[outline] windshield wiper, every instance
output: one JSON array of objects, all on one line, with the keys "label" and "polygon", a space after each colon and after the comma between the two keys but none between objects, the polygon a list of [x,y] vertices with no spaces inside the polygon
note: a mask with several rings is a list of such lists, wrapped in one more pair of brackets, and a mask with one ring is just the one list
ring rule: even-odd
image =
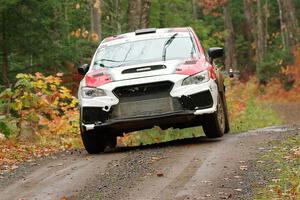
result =
[{"label": "windshield wiper", "polygon": [[179,33],[176,33],[170,37],[165,43],[163,47],[163,51],[162,60],[165,61],[166,59],[166,53],[167,49],[169,46],[173,41],[178,34]]},{"label": "windshield wiper", "polygon": [[107,59],[101,59],[94,62],[96,63],[96,64],[103,61],[116,62],[124,62],[122,61],[115,60]]},{"label": "windshield wiper", "polygon": [[[103,61],[106,61],[115,63],[124,62],[122,61],[107,59],[101,59],[94,62],[94,64],[101,66],[99,67],[112,68],[112,67],[109,67],[103,64]],[[114,66],[113,67],[118,67],[122,65],[123,64]]]}]

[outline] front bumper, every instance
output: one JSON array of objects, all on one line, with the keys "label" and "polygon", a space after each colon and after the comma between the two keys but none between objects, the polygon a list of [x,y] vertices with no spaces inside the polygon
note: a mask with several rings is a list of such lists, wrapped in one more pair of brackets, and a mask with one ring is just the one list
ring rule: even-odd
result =
[{"label": "front bumper", "polygon": [[[127,86],[117,86],[108,92],[108,96],[104,97],[89,99],[81,99],[80,105],[81,119],[81,124],[85,129],[89,130],[97,128],[106,127],[112,128],[119,131],[130,131],[153,127],[155,125],[168,128],[169,127],[181,126],[184,122],[188,127],[190,123],[199,122],[196,116],[216,112],[218,90],[215,81],[211,80],[200,85],[193,85],[181,86],[182,76],[181,80],[172,82],[167,79],[162,81],[138,84],[134,84]],[[143,93],[145,86],[148,92]],[[131,97],[131,91],[134,95]]]}]

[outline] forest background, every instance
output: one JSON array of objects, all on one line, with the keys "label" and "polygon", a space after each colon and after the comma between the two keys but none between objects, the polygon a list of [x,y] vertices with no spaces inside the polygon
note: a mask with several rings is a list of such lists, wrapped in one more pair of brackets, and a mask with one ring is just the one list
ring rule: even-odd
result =
[{"label": "forest background", "polygon": [[[68,87],[72,87],[77,64],[88,62],[100,41],[105,37],[148,27],[171,27],[190,26],[194,28],[205,48],[216,46],[223,46],[226,52],[224,65],[226,69],[231,68],[241,71],[241,79],[246,80],[252,75],[256,75],[261,83],[265,84],[273,77],[279,75],[283,67],[293,63],[294,53],[299,37],[299,29],[298,22],[300,18],[300,4],[300,0],[161,0],[45,0],[41,1],[35,0],[1,0],[0,9],[0,62],[1,68],[0,91],[16,81],[15,76],[19,73],[30,73],[41,72],[48,75],[63,72],[66,76],[64,81]],[[293,81],[286,77],[280,77],[287,87],[291,87]]]}]

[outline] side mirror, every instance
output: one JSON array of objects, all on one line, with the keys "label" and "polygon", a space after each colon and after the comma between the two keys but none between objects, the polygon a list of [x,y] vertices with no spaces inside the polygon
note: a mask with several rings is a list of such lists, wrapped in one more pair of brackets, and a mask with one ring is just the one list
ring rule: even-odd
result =
[{"label": "side mirror", "polygon": [[234,72],[232,68],[230,68],[228,72],[229,77],[232,78],[234,77]]},{"label": "side mirror", "polygon": [[224,73],[230,77],[231,78],[235,78],[233,77],[239,78],[240,76],[240,71],[236,70],[234,70],[231,68]]},{"label": "side mirror", "polygon": [[223,48],[217,47],[213,47],[208,49],[208,54],[211,60],[212,62],[213,60],[213,59],[217,58],[222,57],[224,53]]},{"label": "side mirror", "polygon": [[89,65],[88,64],[84,64],[79,66],[78,67],[77,69],[79,74],[84,75],[88,72],[89,68]]}]

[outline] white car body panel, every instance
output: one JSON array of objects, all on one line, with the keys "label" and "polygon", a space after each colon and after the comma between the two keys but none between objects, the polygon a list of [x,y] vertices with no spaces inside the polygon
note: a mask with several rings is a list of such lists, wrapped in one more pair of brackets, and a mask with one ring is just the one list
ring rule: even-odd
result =
[{"label": "white car body panel", "polygon": [[[179,60],[171,60],[131,65],[107,69],[107,73],[111,76],[113,81],[97,87],[105,92],[107,96],[88,98],[83,98],[81,94],[81,88],[86,86],[86,81],[84,77],[80,83],[78,94],[80,108],[87,107],[101,107],[103,111],[108,112],[110,111],[111,107],[118,104],[119,100],[113,92],[115,88],[134,85],[152,83],[167,81],[173,82],[174,86],[170,92],[170,97],[179,98],[183,96],[187,96],[206,91],[209,91],[212,97],[213,103],[210,108],[200,109],[195,108],[194,115],[202,115],[216,112],[218,95],[218,87],[215,80],[211,79],[205,83],[189,85],[182,85],[183,80],[188,77],[188,75],[176,74],[176,68],[185,61],[182,59]],[[172,32],[165,32],[163,30],[158,29],[158,32],[154,34],[147,34],[136,37],[134,33],[128,33],[123,39],[119,39],[107,42],[102,42],[96,51],[107,46],[118,44],[126,42],[158,38],[168,38],[175,34]],[[163,65],[167,68],[158,70],[146,71],[142,71],[142,70],[148,66],[153,66],[156,65]],[[140,68],[142,72],[124,74],[123,71],[128,69],[132,69],[135,68]],[[179,32],[177,37],[190,37],[189,32]],[[94,124],[82,124],[87,130],[91,130],[95,128]],[[91,64],[89,71],[87,73],[91,72],[94,66]],[[91,62],[94,63],[96,54],[95,54]]]}]

